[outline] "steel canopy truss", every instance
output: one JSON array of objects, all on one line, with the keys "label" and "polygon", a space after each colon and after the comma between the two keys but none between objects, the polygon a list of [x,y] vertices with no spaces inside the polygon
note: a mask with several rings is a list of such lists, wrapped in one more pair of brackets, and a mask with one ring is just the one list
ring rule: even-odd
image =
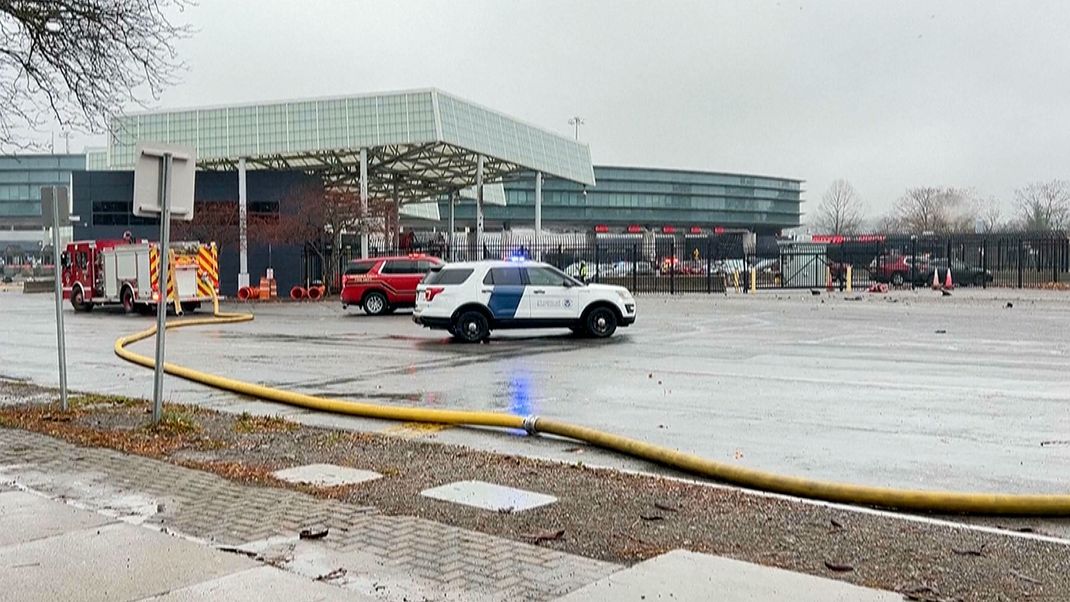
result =
[{"label": "steel canopy truss", "polygon": [[129,168],[138,141],[156,141],[194,145],[198,150],[198,168],[209,170],[236,170],[242,158],[247,169],[298,170],[320,175],[329,187],[360,188],[360,150],[367,153],[367,191],[371,199],[394,199],[400,203],[425,202],[477,184],[477,164],[482,156],[484,184],[504,181],[525,172],[538,172],[587,185],[595,184],[588,146],[519,121],[498,112],[433,89],[356,96],[136,114],[120,116],[112,124],[107,160],[109,168]]},{"label": "steel canopy truss", "polygon": [[[393,199],[396,189],[398,198],[405,202],[419,202],[437,199],[449,193],[474,185],[478,154],[470,150],[443,143],[392,145],[368,149],[368,181],[369,199]],[[359,151],[339,149],[290,155],[275,155],[249,158],[246,162],[247,169],[284,170],[297,170],[319,175],[328,187],[359,189]],[[505,181],[527,170],[523,166],[487,156],[484,161],[484,183]],[[237,170],[237,160],[227,158],[198,162],[198,167],[205,170]]]}]

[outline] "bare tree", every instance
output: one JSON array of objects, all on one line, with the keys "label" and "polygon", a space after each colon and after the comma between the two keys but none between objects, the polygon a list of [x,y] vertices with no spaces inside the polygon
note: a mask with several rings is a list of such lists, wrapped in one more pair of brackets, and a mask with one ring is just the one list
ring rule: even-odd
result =
[{"label": "bare tree", "polygon": [[1019,226],[1025,231],[1042,232],[1067,229],[1070,225],[1070,181],[1056,179],[1046,182],[1034,182],[1016,190],[1015,194],[1018,211]]},{"label": "bare tree", "polygon": [[900,231],[918,233],[934,232],[941,233],[967,231],[972,231],[976,213],[975,206],[971,201],[972,195],[968,190],[952,188],[932,187],[917,187],[908,189],[895,203],[891,220]]},{"label": "bare tree", "polygon": [[[188,222],[180,221],[172,221],[173,237],[177,240],[186,240],[202,242],[215,242],[220,249],[237,249],[239,243],[240,223],[239,204],[237,200],[196,202],[194,219]],[[283,220],[277,211],[261,212],[250,210],[247,214],[247,238],[249,245],[268,244],[287,244],[295,240],[302,242],[307,238],[301,238],[291,222]]]},{"label": "bare tree", "polygon": [[977,222],[980,225],[982,233],[990,233],[998,231],[1004,228],[1005,224],[1002,212],[996,199],[991,198],[976,201],[975,212],[977,216]]},{"label": "bare tree", "polygon": [[[363,217],[359,197],[355,191],[339,188],[326,188],[321,184],[311,184],[296,190],[286,202],[299,209],[295,213],[282,217],[279,227],[292,242],[309,243],[308,248],[319,256],[324,267],[324,282],[336,283],[338,255],[335,251],[333,262],[328,260],[327,247],[337,250],[342,247],[342,234],[358,229]],[[367,221],[370,235],[387,224],[390,201],[382,199],[370,199]]]},{"label": "bare tree", "polygon": [[108,117],[128,102],[137,102],[146,92],[155,98],[173,79],[178,63],[173,45],[176,40],[188,35],[190,29],[172,23],[168,14],[190,6],[190,0],[0,0],[0,117],[0,148],[33,146],[21,139],[20,133],[35,129],[53,118],[62,128],[100,131]]},{"label": "bare tree", "polygon": [[220,202],[200,202],[196,203],[194,219],[188,222],[180,220],[172,221],[173,237],[176,240],[198,241],[204,243],[215,242],[220,250],[237,248],[239,228],[239,210],[237,202],[218,201]]},{"label": "bare tree", "polygon": [[846,179],[838,179],[832,182],[824,194],[818,208],[814,223],[823,233],[839,235],[855,233],[859,230],[863,219],[863,209],[861,199],[852,185]]}]

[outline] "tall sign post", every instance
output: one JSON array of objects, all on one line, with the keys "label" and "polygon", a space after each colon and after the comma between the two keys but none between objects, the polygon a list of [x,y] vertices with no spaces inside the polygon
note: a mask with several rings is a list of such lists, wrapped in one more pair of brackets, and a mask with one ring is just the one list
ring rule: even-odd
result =
[{"label": "tall sign post", "polygon": [[158,216],[160,223],[159,256],[164,268],[158,271],[157,294],[157,320],[152,420],[153,424],[158,424],[162,417],[163,383],[168,284],[173,267],[170,260],[170,221],[173,216],[186,221],[192,221],[194,212],[194,192],[196,157],[194,148],[153,142],[143,142],[138,144],[134,178],[134,198],[133,211],[136,216]]},{"label": "tall sign post", "polygon": [[47,223],[51,226],[52,236],[57,336],[61,408],[64,412],[68,410],[68,399],[65,348],[65,334],[63,322],[63,293],[60,227],[69,223],[69,207],[66,187],[51,186],[41,188],[42,210],[42,215]]}]

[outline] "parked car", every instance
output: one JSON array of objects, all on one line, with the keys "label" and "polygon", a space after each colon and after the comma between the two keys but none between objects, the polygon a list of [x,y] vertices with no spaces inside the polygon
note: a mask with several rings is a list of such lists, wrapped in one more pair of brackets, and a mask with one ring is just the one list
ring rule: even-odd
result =
[{"label": "parked car", "polygon": [[[982,286],[993,281],[994,277],[990,271],[969,265],[962,261],[951,260],[951,272],[953,284],[960,285]],[[941,258],[930,261],[926,267],[926,275],[923,282],[933,282],[933,270],[936,270],[936,276],[941,284],[946,283],[948,261]]]},{"label": "parked car", "polygon": [[927,258],[907,255],[887,255],[873,260],[868,267],[874,281],[885,283],[889,283],[895,286],[902,286],[910,281],[913,274],[914,284],[924,284],[926,280],[926,273],[931,280],[931,271],[929,270]]},{"label": "parked car", "polygon": [[359,305],[368,315],[380,315],[392,312],[397,308],[414,306],[416,302],[416,290],[420,282],[428,271],[445,263],[440,259],[431,255],[413,254],[414,255],[384,257],[375,259],[357,260],[351,263],[343,275],[341,298],[343,309],[351,305]]},{"label": "parked car", "polygon": [[635,262],[629,261],[621,261],[612,265],[603,276],[620,278],[623,277],[629,277],[635,274],[639,276],[651,276],[657,273],[652,263],[648,261],[639,261]]},{"label": "parked car", "polygon": [[[898,287],[908,283],[913,273],[915,285],[928,285],[933,281],[935,269],[937,278],[942,285],[946,280],[948,262],[946,258],[933,259],[927,256],[889,255],[873,261],[869,267],[875,281],[890,283]],[[991,272],[958,260],[954,260],[950,263],[953,282],[958,285],[966,285],[981,286],[994,280],[994,276]]]},{"label": "parked car", "polygon": [[680,275],[704,275],[706,272],[706,264],[705,260],[682,260],[676,257],[668,256],[661,261],[659,270],[661,274],[667,274],[674,273]]}]

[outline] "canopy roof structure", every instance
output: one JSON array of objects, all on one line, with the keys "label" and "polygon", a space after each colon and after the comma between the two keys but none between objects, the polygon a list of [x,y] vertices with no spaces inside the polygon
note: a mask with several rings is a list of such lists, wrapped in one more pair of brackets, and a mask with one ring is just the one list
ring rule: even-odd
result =
[{"label": "canopy roof structure", "polygon": [[538,172],[591,187],[595,182],[589,146],[435,89],[418,90],[304,100],[125,114],[112,120],[106,157],[90,156],[90,164],[116,169],[132,169],[139,140],[189,145],[197,149],[199,170],[234,170],[243,158],[248,169],[276,169],[299,170],[321,174],[328,185],[356,188],[359,184],[359,152],[366,149],[369,197],[396,199],[400,203],[429,201],[476,184],[478,156],[484,157],[483,182],[501,182],[524,172]]}]

